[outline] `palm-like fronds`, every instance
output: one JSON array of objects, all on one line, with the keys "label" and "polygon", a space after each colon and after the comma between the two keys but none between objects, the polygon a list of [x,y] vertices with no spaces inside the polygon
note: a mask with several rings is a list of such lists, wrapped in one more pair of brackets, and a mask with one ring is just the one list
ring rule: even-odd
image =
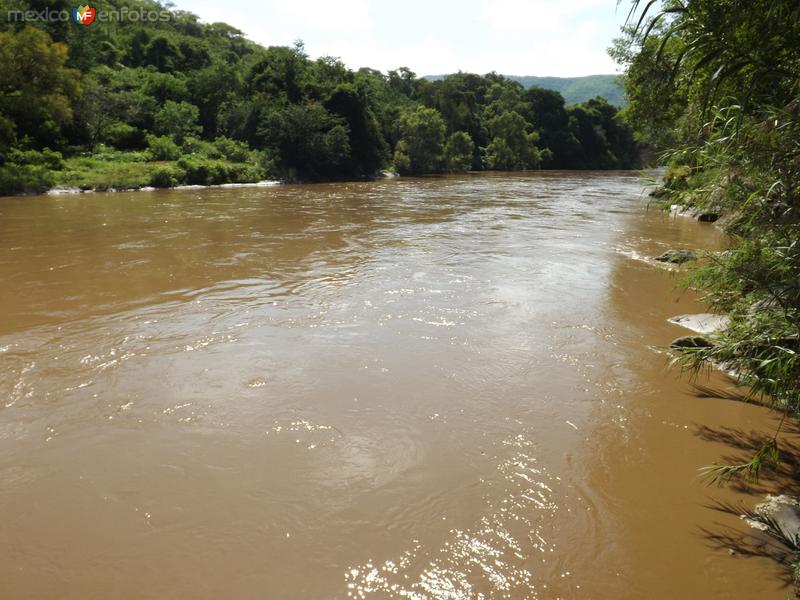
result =
[{"label": "palm-like fronds", "polygon": [[[735,374],[749,398],[757,397],[788,418],[800,418],[800,0],[632,0],[627,18],[627,40],[630,46],[616,53],[630,69],[626,78],[631,106],[627,113],[648,122],[650,110],[665,106],[648,88],[671,89],[663,81],[667,72],[675,95],[683,99],[681,114],[676,121],[678,143],[664,154],[665,161],[683,176],[669,179],[663,203],[726,214],[727,231],[732,237],[731,248],[710,257],[691,274],[685,285],[703,290],[707,303],[730,316],[730,327],[714,336],[712,347],[684,349],[675,355],[674,363],[693,376],[713,365],[722,365]],[[719,482],[738,476],[757,478],[767,466],[780,460],[779,430],[745,463],[730,465],[716,464],[701,470],[706,479]]]},{"label": "palm-like fronds", "polygon": [[[665,48],[679,38],[682,48],[674,59],[672,71],[674,77],[680,76],[702,81],[704,89],[702,105],[704,110],[713,104],[723,89],[729,87],[736,92],[738,103],[746,108],[751,106],[753,97],[773,97],[781,91],[787,99],[797,92],[800,45],[800,0],[646,0],[632,0],[626,22],[641,40],[647,39],[657,28],[660,41],[656,58],[660,59],[664,56]],[[725,85],[732,80],[737,80],[729,86]]]}]

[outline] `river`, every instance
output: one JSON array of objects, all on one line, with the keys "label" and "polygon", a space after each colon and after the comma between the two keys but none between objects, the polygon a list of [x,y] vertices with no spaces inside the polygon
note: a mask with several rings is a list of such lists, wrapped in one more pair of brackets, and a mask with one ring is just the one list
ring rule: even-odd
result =
[{"label": "river", "polygon": [[[634,173],[573,173],[479,175],[259,188],[213,188],[0,199],[0,596],[9,598],[650,598],[785,598],[783,570],[769,558],[737,551],[734,543],[749,534],[737,515],[718,510],[720,503],[751,507],[764,496],[759,486],[707,487],[696,475],[700,466],[746,454],[747,436],[770,431],[775,419],[758,406],[719,398],[698,398],[688,380],[667,367],[669,340],[689,332],[666,321],[670,316],[706,310],[691,291],[678,290],[676,274],[642,259],[675,247],[714,249],[725,243],[717,227],[648,210],[641,179]],[[715,373],[704,385],[728,391],[732,384]]]}]

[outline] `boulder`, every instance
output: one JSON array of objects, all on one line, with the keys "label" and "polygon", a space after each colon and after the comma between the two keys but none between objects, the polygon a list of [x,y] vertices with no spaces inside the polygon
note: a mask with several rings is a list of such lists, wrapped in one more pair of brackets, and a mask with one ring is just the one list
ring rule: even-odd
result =
[{"label": "boulder", "polygon": [[669,346],[676,349],[697,348],[705,348],[712,347],[712,343],[702,336],[685,336],[674,339]]},{"label": "boulder", "polygon": [[756,506],[752,515],[741,515],[751,527],[770,532],[782,539],[791,547],[795,549],[800,549],[800,501],[796,498],[785,495],[774,496],[768,495],[765,501]]},{"label": "boulder", "polygon": [[671,323],[676,324],[701,334],[706,334],[715,333],[728,327],[730,320],[728,316],[708,313],[702,313],[698,314],[682,315],[667,319]]},{"label": "boulder", "polygon": [[656,261],[674,264],[682,264],[689,261],[696,260],[696,256],[693,251],[686,249],[672,249],[665,252],[661,255],[655,258]]}]

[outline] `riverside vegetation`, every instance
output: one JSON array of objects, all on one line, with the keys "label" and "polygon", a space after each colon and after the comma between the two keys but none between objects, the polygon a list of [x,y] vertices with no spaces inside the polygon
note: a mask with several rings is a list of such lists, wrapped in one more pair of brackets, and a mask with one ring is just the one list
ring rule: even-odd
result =
[{"label": "riverside vegetation", "polygon": [[[54,186],[89,188],[127,188],[267,180],[314,181],[371,177],[388,168],[403,174],[548,168],[631,168],[640,156],[631,132],[618,116],[618,109],[601,98],[568,107],[558,92],[524,86],[503,76],[460,73],[431,82],[403,68],[385,74],[369,68],[352,71],[334,57],[308,58],[300,41],[292,47],[263,47],[246,39],[240,31],[223,23],[205,24],[188,12],[168,9],[169,18],[153,22],[96,22],[86,27],[70,22],[17,21],[7,17],[0,30],[0,194],[40,192]],[[92,4],[98,10],[168,10],[155,1],[100,1]],[[11,10],[41,9],[71,10],[69,2],[12,2],[7,3]]]},{"label": "riverside vegetation", "polygon": [[[626,68],[624,83],[629,103],[624,113],[639,139],[666,150],[664,160],[669,166],[659,193],[665,206],[677,205],[690,211],[720,214],[733,242],[727,251],[708,256],[689,276],[685,284],[705,290],[707,302],[730,315],[730,325],[703,347],[684,348],[677,362],[694,372],[714,364],[728,365],[751,395],[781,412],[780,425],[746,464],[718,465],[706,469],[712,479],[725,480],[741,474],[755,479],[782,464],[793,468],[781,451],[781,434],[800,414],[800,142],[800,4],[792,0],[670,0],[644,3],[636,0],[624,37],[618,40],[611,52]],[[798,539],[786,541],[797,550]]]}]

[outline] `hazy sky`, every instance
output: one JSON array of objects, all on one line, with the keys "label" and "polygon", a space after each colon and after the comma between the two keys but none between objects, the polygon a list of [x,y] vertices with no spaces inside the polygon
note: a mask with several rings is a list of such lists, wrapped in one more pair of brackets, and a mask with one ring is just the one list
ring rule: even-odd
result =
[{"label": "hazy sky", "polygon": [[494,70],[503,74],[572,76],[616,72],[616,66],[605,52],[626,16],[627,0],[617,8],[616,0],[263,0],[175,0],[176,6],[199,15],[205,22],[224,21],[244,31],[247,37],[264,45],[288,45],[298,38],[304,40],[308,54],[315,58],[324,55],[339,57],[351,68],[367,66],[383,71],[406,65],[419,75],[448,73],[460,70],[482,73]]}]

